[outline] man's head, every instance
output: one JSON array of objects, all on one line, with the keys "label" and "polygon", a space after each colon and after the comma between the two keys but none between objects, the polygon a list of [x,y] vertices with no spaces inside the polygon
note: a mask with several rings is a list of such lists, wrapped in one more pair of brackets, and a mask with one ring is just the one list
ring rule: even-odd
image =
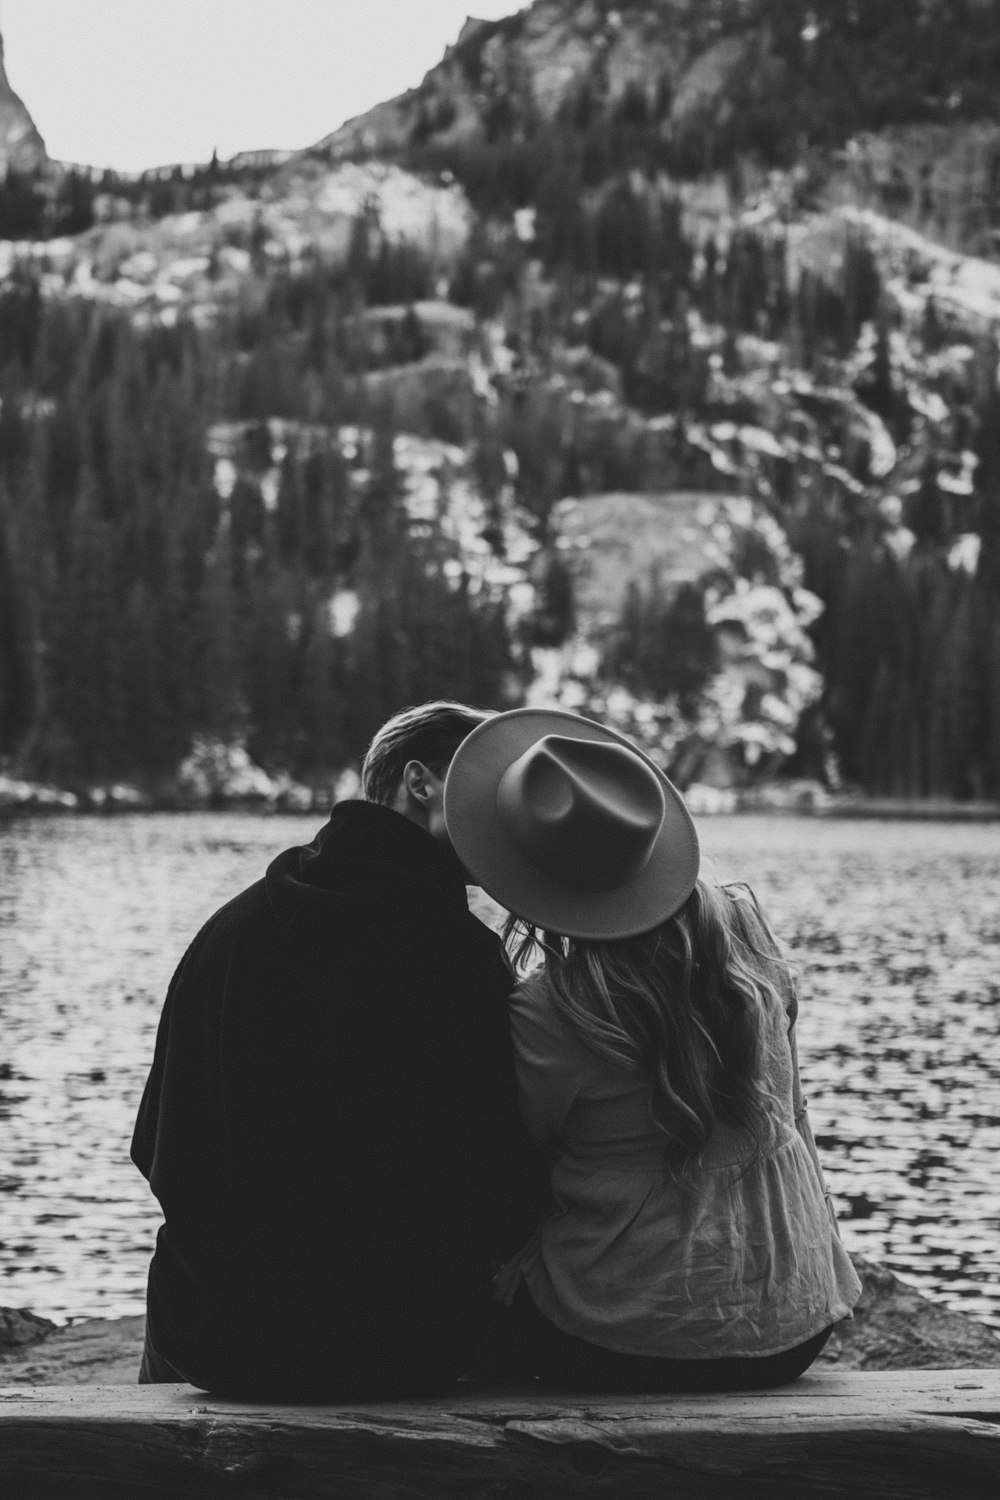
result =
[{"label": "man's head", "polygon": [[462,741],[492,714],[456,703],[439,700],[404,710],[386,722],[375,734],[362,764],[362,794],[366,800],[384,804],[420,823],[440,842],[449,843],[443,812],[443,787],[449,764]]}]

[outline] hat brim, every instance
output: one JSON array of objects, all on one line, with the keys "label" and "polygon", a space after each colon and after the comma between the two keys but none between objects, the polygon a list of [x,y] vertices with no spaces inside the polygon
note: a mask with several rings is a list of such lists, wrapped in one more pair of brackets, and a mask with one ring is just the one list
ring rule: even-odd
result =
[{"label": "hat brim", "polygon": [[[678,791],[659,768],[625,736],[594,721],[561,710],[521,709],[499,714],[480,725],[462,742],[449,767],[444,792],[444,815],[451,843],[470,877],[501,905],[539,928],[575,938],[607,941],[651,930],[678,910],[693,889],[699,871],[699,844],[693,821]],[[508,837],[497,809],[497,789],[507,768],[542,737],[552,734],[625,745],[655,772],[664,793],[665,815],[647,864],[633,879],[609,892],[573,888],[531,863]]]}]

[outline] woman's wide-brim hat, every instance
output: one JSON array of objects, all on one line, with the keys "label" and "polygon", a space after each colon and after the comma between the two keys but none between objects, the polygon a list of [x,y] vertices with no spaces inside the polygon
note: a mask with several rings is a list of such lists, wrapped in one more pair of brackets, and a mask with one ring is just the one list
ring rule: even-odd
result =
[{"label": "woman's wide-brim hat", "polygon": [[588,718],[555,709],[520,709],[496,715],[476,728],[461,744],[450,765],[444,791],[445,818],[451,843],[471,878],[504,907],[539,928],[579,939],[612,940],[651,930],[676,912],[692,893],[699,870],[699,844],[692,819],[679,792],[657,766],[626,737]]}]

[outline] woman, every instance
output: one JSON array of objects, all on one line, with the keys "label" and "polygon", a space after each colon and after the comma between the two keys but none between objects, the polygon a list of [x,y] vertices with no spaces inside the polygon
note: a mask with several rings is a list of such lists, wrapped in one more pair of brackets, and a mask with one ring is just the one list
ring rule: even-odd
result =
[{"label": "woman", "polygon": [[748,888],[713,886],[700,879],[697,834],[683,801],[665,776],[626,739],[590,721],[555,711],[521,710],[496,716],[470,734],[453,761],[445,791],[445,815],[453,845],[471,877],[508,909],[521,932],[519,957],[538,944],[545,962],[514,991],[512,1014],[521,1110],[530,1134],[550,1152],[553,1207],[529,1243],[498,1279],[498,1291],[512,1306],[523,1365],[550,1383],[590,1390],[645,1391],[749,1389],[786,1383],[804,1371],[860,1295],[860,1284],[840,1241],[800,1091],[794,1037],[796,1003],[789,967]]}]

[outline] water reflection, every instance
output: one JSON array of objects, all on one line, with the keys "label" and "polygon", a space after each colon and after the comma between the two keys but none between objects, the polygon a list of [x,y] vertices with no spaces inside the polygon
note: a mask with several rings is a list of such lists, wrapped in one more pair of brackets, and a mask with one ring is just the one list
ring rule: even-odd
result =
[{"label": "water reflection", "polygon": [[[809,820],[734,818],[703,822],[702,839],[716,874],[749,879],[802,965],[800,1045],[812,1120],[841,1210],[846,1243],[886,1263],[944,1301],[1000,1326],[1000,1005],[1000,827],[919,824],[828,823]],[[158,1209],[128,1159],[128,1144],[171,969],[205,915],[260,874],[273,852],[313,836],[316,819],[202,815],[15,822],[0,828],[0,1302],[59,1316],[140,1312]]]}]

